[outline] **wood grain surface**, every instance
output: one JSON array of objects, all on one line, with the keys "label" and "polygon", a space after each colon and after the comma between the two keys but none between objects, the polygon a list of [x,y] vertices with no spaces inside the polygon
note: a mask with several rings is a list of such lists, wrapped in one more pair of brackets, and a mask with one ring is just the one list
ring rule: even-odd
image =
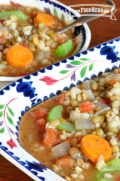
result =
[{"label": "wood grain surface", "polygon": [[[117,10],[115,14],[117,20],[112,20],[108,17],[104,17],[100,18],[99,19],[89,23],[89,29],[90,27],[92,37],[91,38],[91,42],[89,48],[97,45],[109,40],[117,37],[120,36],[120,0],[114,0],[114,1],[116,5],[116,10]],[[8,161],[0,155],[0,181],[32,181],[32,179],[21,171]],[[69,5],[86,4],[99,4],[103,2],[104,0],[66,0],[60,0],[60,2],[61,2],[69,6]]]}]

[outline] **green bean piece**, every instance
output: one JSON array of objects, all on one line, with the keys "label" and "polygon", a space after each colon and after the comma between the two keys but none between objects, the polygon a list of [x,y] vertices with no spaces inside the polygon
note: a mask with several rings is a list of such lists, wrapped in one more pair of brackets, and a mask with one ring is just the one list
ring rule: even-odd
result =
[{"label": "green bean piece", "polygon": [[0,19],[8,19],[11,15],[15,15],[19,18],[17,19],[29,19],[29,17],[25,15],[21,12],[17,11],[6,11],[4,12],[0,12]]},{"label": "green bean piece", "polygon": [[107,179],[103,178],[103,175],[106,173],[115,173],[119,171],[120,171],[120,159],[115,159],[111,160],[105,163],[108,165],[101,170],[97,171],[96,170],[95,178],[94,176],[94,181],[114,181],[110,179]]},{"label": "green bean piece", "polygon": [[52,109],[48,115],[47,120],[50,122],[56,119],[58,119],[60,123],[57,127],[59,130],[71,131],[75,131],[76,130],[74,124],[67,122],[64,123],[59,120],[62,118],[62,113],[63,107],[61,105],[57,105],[59,106],[56,106]]}]

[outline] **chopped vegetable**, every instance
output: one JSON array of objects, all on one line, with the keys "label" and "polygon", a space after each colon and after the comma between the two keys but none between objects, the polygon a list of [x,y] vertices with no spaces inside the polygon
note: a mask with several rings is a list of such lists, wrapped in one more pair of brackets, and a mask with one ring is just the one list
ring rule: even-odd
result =
[{"label": "chopped vegetable", "polygon": [[48,113],[47,110],[43,109],[38,109],[40,110],[37,110],[31,113],[30,114],[31,117],[36,119],[40,119],[46,117]]},{"label": "chopped vegetable", "polygon": [[64,142],[52,148],[51,150],[56,157],[58,158],[68,154],[68,152],[70,148],[70,144],[68,142]]},{"label": "chopped vegetable", "polygon": [[19,45],[15,45],[11,47],[8,51],[6,55],[6,59],[9,64],[16,67],[24,67],[30,64],[31,62],[32,64],[33,56],[32,52],[28,50],[29,49]]},{"label": "chopped vegetable", "polygon": [[105,76],[105,81],[106,83],[110,83],[110,81],[114,79],[115,80],[117,80],[115,81],[119,80],[120,76],[120,74],[109,74],[106,78]]},{"label": "chopped vegetable", "polygon": [[70,114],[70,121],[75,122],[77,120],[89,119],[89,114],[87,113],[83,113],[77,112],[72,110]]},{"label": "chopped vegetable", "polygon": [[62,114],[63,107],[61,105],[57,105],[59,106],[56,106],[52,109],[48,115],[47,120],[50,122],[56,119],[58,119],[60,122],[60,124],[56,127],[60,130],[71,131],[75,131],[75,127],[74,124],[68,122],[64,122],[64,123],[59,120],[62,118],[61,112]]},{"label": "chopped vegetable", "polygon": [[80,111],[81,109],[81,112],[89,112],[94,110],[94,105],[89,101],[86,101],[80,105],[79,106]]},{"label": "chopped vegetable", "polygon": [[117,82],[118,81],[113,79],[110,81],[110,85],[113,86],[113,84]]},{"label": "chopped vegetable", "polygon": [[95,107],[101,106],[101,109],[108,107],[108,105],[101,102],[96,102],[94,103]]},{"label": "chopped vegetable", "polygon": [[88,120],[83,119],[85,120],[76,120],[75,123],[76,130],[90,130],[94,129],[94,126],[91,120],[87,119]]},{"label": "chopped vegetable", "polygon": [[95,178],[94,176],[94,181],[111,181],[111,179],[107,179],[103,178],[103,175],[106,173],[115,173],[119,171],[120,171],[120,159],[115,159],[111,160],[105,163],[108,165],[101,170],[97,171],[96,170]]},{"label": "chopped vegetable", "polygon": [[65,95],[63,94],[59,94],[57,100],[57,101],[61,106],[65,100]]},{"label": "chopped vegetable", "polygon": [[56,131],[55,132],[52,128],[48,128],[50,129],[47,129],[45,133],[45,137],[43,143],[44,145],[49,146],[53,146],[59,144],[61,140],[59,138],[60,133]]},{"label": "chopped vegetable", "polygon": [[94,135],[88,135],[84,137],[83,138],[81,142],[81,149],[85,156],[91,160],[92,162],[96,163],[100,155],[103,155],[104,157],[104,158],[105,161],[109,160],[110,156],[111,158],[111,148],[108,142],[109,141],[107,141],[104,139],[98,136]]},{"label": "chopped vegetable", "polygon": [[56,162],[57,165],[64,166],[64,167],[69,166],[73,166],[75,161],[75,160],[68,155],[66,155],[64,156],[58,160]]},{"label": "chopped vegetable", "polygon": [[91,84],[90,80],[87,80],[83,82],[84,89],[86,90],[90,90],[91,88]]},{"label": "chopped vegetable", "polygon": [[86,90],[85,93],[87,97],[87,100],[92,101],[95,99],[93,94],[91,90]]},{"label": "chopped vegetable", "polygon": [[37,120],[36,123],[38,126],[42,126],[46,124],[46,122],[44,118],[41,118]]},{"label": "chopped vegetable", "polygon": [[110,107],[108,106],[106,107],[102,109],[101,109],[94,114],[94,116],[97,116],[103,113],[108,110],[110,110]]},{"label": "chopped vegetable", "polygon": [[65,39],[67,38],[62,38],[58,40],[58,44],[61,45],[69,40]]},{"label": "chopped vegetable", "polygon": [[3,11],[5,12],[0,12],[0,19],[10,19],[8,18],[12,15],[16,15],[19,19],[28,19],[30,18],[22,13],[23,12],[17,11]]},{"label": "chopped vegetable", "polygon": [[72,40],[69,40],[69,41],[63,44],[56,49],[55,52],[54,52],[57,57],[62,58],[66,57],[69,53],[71,53],[74,48],[74,46]]},{"label": "chopped vegetable", "polygon": [[53,18],[49,15],[44,13],[38,13],[34,21],[36,23],[38,23],[43,22],[45,26],[53,26],[51,25],[55,24],[55,22]]}]

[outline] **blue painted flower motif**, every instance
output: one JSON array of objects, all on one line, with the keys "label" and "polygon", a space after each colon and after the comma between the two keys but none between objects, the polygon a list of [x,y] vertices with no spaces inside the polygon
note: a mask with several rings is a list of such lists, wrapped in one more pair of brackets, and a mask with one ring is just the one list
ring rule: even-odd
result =
[{"label": "blue painted flower motif", "polygon": [[18,84],[16,88],[17,90],[17,92],[23,92],[24,96],[26,97],[30,97],[31,100],[33,98],[37,95],[33,93],[35,93],[35,88],[30,87],[32,86],[32,82],[22,82]]},{"label": "blue painted flower motif", "polygon": [[103,46],[105,47],[101,48],[100,53],[102,55],[106,55],[106,59],[109,60],[111,60],[111,64],[112,63],[116,62],[120,59],[117,57],[118,53],[119,52],[114,52],[115,48],[115,46]]},{"label": "blue painted flower motif", "polygon": [[116,46],[103,46],[105,47],[101,48],[100,53],[102,55],[106,55],[114,51],[115,47]]}]

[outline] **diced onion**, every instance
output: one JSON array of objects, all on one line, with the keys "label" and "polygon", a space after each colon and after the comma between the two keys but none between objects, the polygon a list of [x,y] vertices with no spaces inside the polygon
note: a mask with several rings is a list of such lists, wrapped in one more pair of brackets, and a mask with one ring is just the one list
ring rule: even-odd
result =
[{"label": "diced onion", "polygon": [[114,79],[114,80],[118,80],[120,78],[120,74],[112,74],[108,75],[105,79],[105,82],[107,83],[111,83],[109,82]]},{"label": "diced onion", "polygon": [[97,116],[110,109],[110,107],[108,106],[98,111],[93,115],[96,116]]},{"label": "diced onion", "polygon": [[94,129],[94,126],[91,120],[87,119],[89,120],[79,120],[75,121],[75,126],[77,130],[90,130]]},{"label": "diced onion", "polygon": [[52,148],[51,150],[55,156],[56,157],[58,158],[68,154],[68,152],[70,148],[70,144],[66,142],[62,143]]},{"label": "diced onion", "polygon": [[89,119],[89,114],[87,113],[80,113],[75,111],[71,111],[70,116],[70,121],[75,122],[77,120]]},{"label": "diced onion", "polygon": [[4,64],[0,64],[0,69],[8,68],[6,67],[8,66]]},{"label": "diced onion", "polygon": [[0,31],[7,30],[10,32],[13,30],[9,28],[4,26],[0,23]]},{"label": "diced onion", "polygon": [[93,101],[95,99],[93,94],[91,90],[86,90],[85,92],[88,100],[91,101]]},{"label": "diced onion", "polygon": [[108,105],[100,102],[96,102],[94,103],[95,107],[101,106],[101,109],[108,107],[110,107]]},{"label": "diced onion", "polygon": [[82,152],[80,152],[74,155],[71,155],[72,158],[77,159],[85,157],[84,156]]},{"label": "diced onion", "polygon": [[91,89],[90,84],[91,86],[90,80],[87,80],[83,82],[84,89],[86,90],[90,90]]}]

